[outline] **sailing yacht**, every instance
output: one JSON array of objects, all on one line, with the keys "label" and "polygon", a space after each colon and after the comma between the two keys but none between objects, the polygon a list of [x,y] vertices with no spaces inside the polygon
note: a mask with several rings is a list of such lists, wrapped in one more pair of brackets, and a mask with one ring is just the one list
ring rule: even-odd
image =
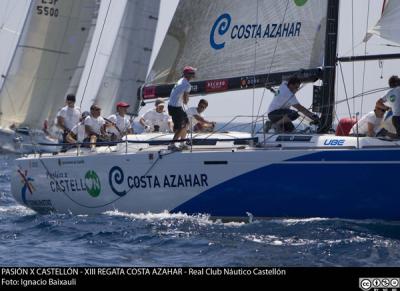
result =
[{"label": "sailing yacht", "polygon": [[22,31],[0,94],[0,109],[1,113],[0,120],[0,145],[3,150],[14,152],[23,152],[46,151],[53,152],[58,149],[54,147],[39,146],[38,143],[57,143],[57,140],[50,137],[42,130],[45,120],[53,120],[58,109],[62,107],[72,76],[76,69],[93,20],[98,9],[98,4],[96,0],[49,1],[48,2],[36,0],[30,2],[27,16],[24,23]]},{"label": "sailing yacht", "polygon": [[[139,96],[146,100],[168,96],[183,67],[188,64],[198,67],[198,81],[192,84],[192,94],[206,94],[276,86],[294,74],[304,82],[322,82],[314,88],[314,109],[321,114],[321,124],[316,132],[296,132],[291,134],[267,133],[254,134],[249,141],[217,139],[212,133],[204,136],[201,143],[191,143],[190,150],[170,151],[165,145],[127,139],[116,146],[99,147],[96,153],[80,149],[56,155],[32,155],[16,160],[16,168],[12,177],[12,192],[16,200],[40,213],[56,211],[80,214],[100,213],[110,210],[138,213],[170,211],[192,214],[207,213],[214,217],[234,218],[251,214],[257,217],[334,217],[354,219],[400,219],[398,205],[400,198],[395,188],[385,182],[386,188],[376,181],[392,181],[396,179],[400,161],[400,150],[398,141],[366,137],[336,136],[330,133],[334,117],[336,62],[343,59],[337,58],[339,0],[320,0],[198,1],[186,0],[180,2],[159,54],[150,72],[149,82],[139,90]],[[382,56],[368,58],[379,60]]]}]

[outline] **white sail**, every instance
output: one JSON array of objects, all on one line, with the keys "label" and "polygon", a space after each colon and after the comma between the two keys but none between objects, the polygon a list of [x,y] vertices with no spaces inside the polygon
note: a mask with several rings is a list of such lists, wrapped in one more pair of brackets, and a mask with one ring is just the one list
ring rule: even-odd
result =
[{"label": "white sail", "polygon": [[26,23],[0,97],[0,106],[1,114],[0,121],[2,126],[17,125],[24,124],[32,128],[41,128],[43,123],[48,117],[49,113],[62,106],[73,74],[78,64],[96,8],[96,0],[71,0],[45,1],[36,0],[31,4],[28,18]]},{"label": "white sail", "polygon": [[149,0],[145,1],[139,0],[128,0],[123,19],[120,26],[118,33],[106,71],[97,95],[96,101],[103,109],[103,115],[106,116],[115,111],[115,104],[120,101],[130,103],[130,112],[136,112],[140,102],[137,98],[137,91],[140,86],[144,84],[148,70],[156,29],[159,11],[160,0]]},{"label": "white sail", "polygon": [[96,0],[99,8],[95,13],[94,12],[95,16],[92,20],[87,40],[86,41],[82,52],[80,58],[78,65],[72,78],[69,87],[68,92],[76,95],[80,84],[88,57],[91,46],[94,39],[94,33],[97,25],[102,25],[105,20],[98,17],[100,12],[100,6],[101,0]]},{"label": "white sail", "polygon": [[94,101],[96,97],[110,58],[127,3],[127,0],[120,0],[116,1],[110,0],[103,0],[100,7],[98,20],[100,20],[96,26],[96,27],[83,73],[79,86],[77,94],[77,104],[82,107],[82,109],[87,110]]},{"label": "white sail", "polygon": [[2,76],[0,80],[0,88],[2,87],[4,79],[5,78],[17,45],[19,39],[27,16],[28,11],[30,6],[31,0],[21,0],[17,1],[13,0],[2,0],[0,3],[0,43],[2,44],[0,47],[0,72]]},{"label": "white sail", "polygon": [[372,35],[376,35],[380,37],[393,42],[400,43],[400,1],[396,0],[386,0],[382,16],[376,25],[370,30],[368,32],[366,39],[367,41]]},{"label": "white sail", "polygon": [[179,78],[182,68],[187,64],[198,68],[197,79],[203,80],[298,70],[320,67],[323,62],[327,6],[327,1],[315,0],[301,1],[285,0],[287,1],[257,0],[245,1],[241,0],[221,1],[204,0],[200,1],[190,0],[180,1],[166,37],[150,73],[148,82],[155,84],[169,82],[173,82]]}]

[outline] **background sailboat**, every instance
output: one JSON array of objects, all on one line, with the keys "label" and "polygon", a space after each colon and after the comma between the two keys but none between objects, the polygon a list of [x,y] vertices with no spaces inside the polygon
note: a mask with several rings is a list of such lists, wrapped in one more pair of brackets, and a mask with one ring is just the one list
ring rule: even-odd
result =
[{"label": "background sailboat", "polygon": [[41,129],[45,120],[53,119],[55,113],[63,104],[72,77],[78,65],[83,48],[88,36],[95,13],[98,9],[98,5],[95,0],[58,1],[53,3],[42,3],[42,1],[31,1],[28,17],[25,23],[24,28],[12,61],[10,69],[0,95],[0,122],[3,132],[9,134],[9,128],[27,127],[31,129]]}]

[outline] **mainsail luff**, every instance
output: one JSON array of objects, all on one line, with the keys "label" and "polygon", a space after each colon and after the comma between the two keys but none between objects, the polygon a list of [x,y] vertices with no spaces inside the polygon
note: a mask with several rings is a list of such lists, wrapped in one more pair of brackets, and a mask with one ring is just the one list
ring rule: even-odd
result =
[{"label": "mainsail luff", "polygon": [[62,106],[71,79],[78,62],[89,31],[88,27],[91,23],[96,5],[95,0],[61,0],[47,3],[37,0],[31,5],[28,20],[19,43],[11,66],[10,73],[4,85],[5,87],[0,97],[0,104],[2,112],[1,126],[19,125],[24,124],[32,128],[40,128],[52,110]]}]

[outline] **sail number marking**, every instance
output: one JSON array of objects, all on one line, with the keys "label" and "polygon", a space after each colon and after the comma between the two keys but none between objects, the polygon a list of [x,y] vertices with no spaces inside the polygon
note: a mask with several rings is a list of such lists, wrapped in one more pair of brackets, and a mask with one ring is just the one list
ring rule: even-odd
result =
[{"label": "sail number marking", "polygon": [[60,0],[42,0],[39,2],[43,5],[37,5],[36,8],[37,14],[42,16],[53,17],[58,17],[59,15],[59,9],[55,7],[58,4],[56,3]]}]

